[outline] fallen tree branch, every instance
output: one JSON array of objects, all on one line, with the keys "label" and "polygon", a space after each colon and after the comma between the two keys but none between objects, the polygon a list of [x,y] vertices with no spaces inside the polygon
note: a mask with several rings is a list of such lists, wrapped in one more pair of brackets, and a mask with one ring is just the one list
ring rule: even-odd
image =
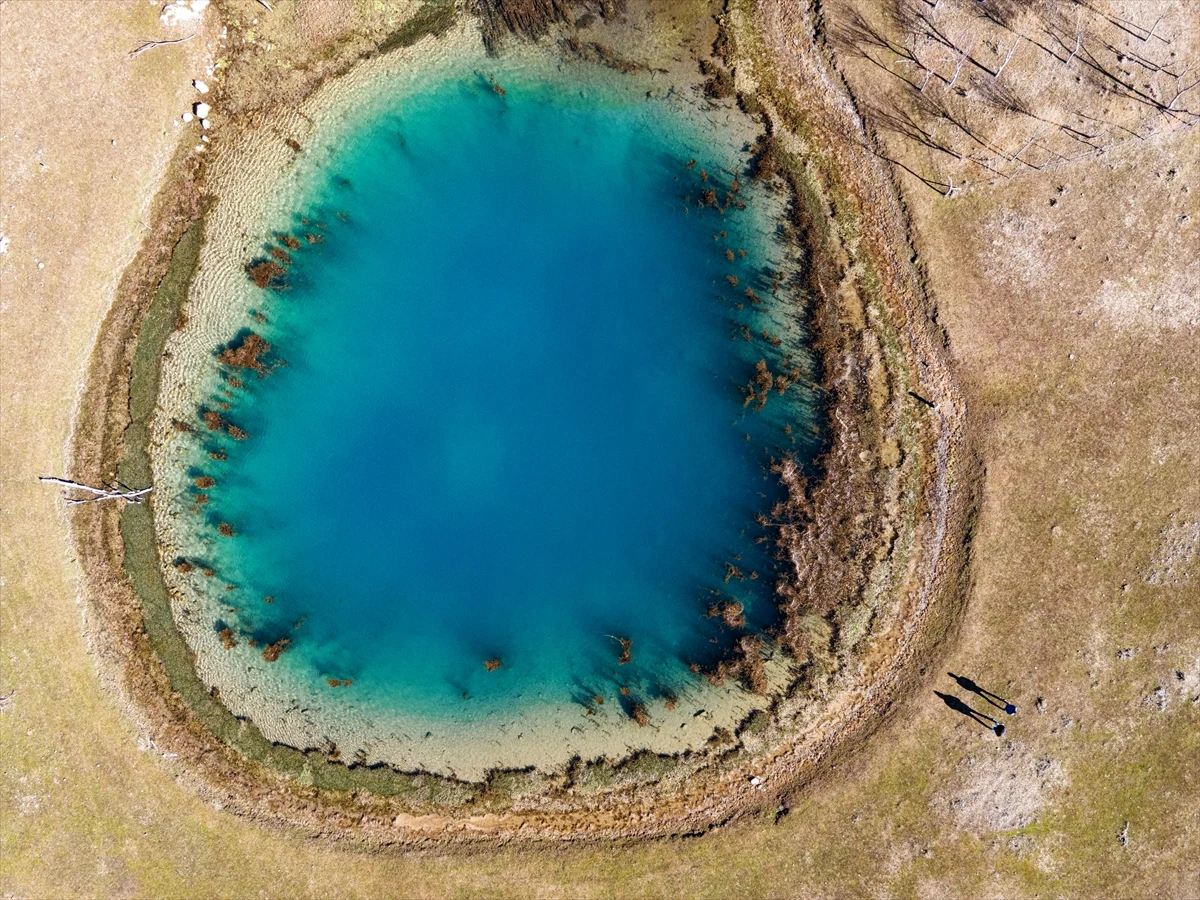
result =
[{"label": "fallen tree branch", "polygon": [[134,490],[128,489],[123,484],[115,488],[98,488],[65,479],[40,475],[39,480],[42,483],[56,484],[70,490],[78,490],[93,496],[82,498],[75,498],[64,495],[66,502],[70,505],[114,499],[122,499],[131,503],[140,503],[142,497],[151,492],[152,487]]},{"label": "fallen tree branch", "polygon": [[183,43],[190,40],[197,35],[193,34],[185,38],[172,40],[150,41],[143,44],[128,53],[131,58],[147,50],[158,46]]}]

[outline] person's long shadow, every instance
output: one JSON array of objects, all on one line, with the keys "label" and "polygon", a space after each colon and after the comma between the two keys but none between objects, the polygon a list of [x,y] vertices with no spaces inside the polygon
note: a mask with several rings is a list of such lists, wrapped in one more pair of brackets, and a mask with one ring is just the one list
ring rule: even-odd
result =
[{"label": "person's long shadow", "polygon": [[980,686],[971,679],[948,671],[949,677],[953,678],[961,688],[977,695],[992,705],[1009,715],[1016,715],[1017,707],[1008,701]]},{"label": "person's long shadow", "polygon": [[956,696],[937,691],[933,692],[951,709],[976,721],[998,736],[1002,736],[1005,730],[1005,726],[991,718],[975,710]]}]

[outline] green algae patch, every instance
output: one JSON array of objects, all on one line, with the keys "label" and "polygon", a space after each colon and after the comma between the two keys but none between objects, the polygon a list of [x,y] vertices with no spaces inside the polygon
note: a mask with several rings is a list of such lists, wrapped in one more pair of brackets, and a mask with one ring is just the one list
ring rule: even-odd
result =
[{"label": "green algae patch", "polygon": [[378,52],[384,53],[413,45],[426,36],[440,37],[454,25],[455,17],[455,10],[453,2],[433,2],[427,3],[398,29],[378,44]]}]

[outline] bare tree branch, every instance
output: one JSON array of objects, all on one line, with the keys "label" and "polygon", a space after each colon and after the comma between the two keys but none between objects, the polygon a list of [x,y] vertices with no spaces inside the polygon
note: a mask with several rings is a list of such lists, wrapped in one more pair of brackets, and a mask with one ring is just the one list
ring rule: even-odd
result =
[{"label": "bare tree branch", "polygon": [[[134,490],[128,488],[118,482],[116,488],[98,488],[65,479],[47,476],[40,476],[39,482],[58,485],[64,487],[64,498],[69,505],[115,499],[120,499],[132,503],[140,503],[142,497],[152,492],[152,487]],[[66,496],[68,491],[81,491],[92,496],[81,498]]]},{"label": "bare tree branch", "polygon": [[193,34],[185,38],[172,40],[150,41],[143,44],[128,53],[131,58],[149,49],[160,46],[183,43],[192,39],[197,35]]}]

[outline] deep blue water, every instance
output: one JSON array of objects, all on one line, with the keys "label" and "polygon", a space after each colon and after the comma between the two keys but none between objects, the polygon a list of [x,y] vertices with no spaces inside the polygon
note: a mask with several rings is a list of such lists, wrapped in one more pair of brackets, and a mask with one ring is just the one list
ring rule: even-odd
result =
[{"label": "deep blue water", "polygon": [[[686,681],[689,661],[710,662],[734,633],[702,615],[715,589],[746,602],[751,625],[769,626],[774,565],[758,543],[754,514],[768,511],[778,493],[763,464],[786,447],[805,456],[812,448],[781,429],[789,403],[799,416],[809,398],[798,386],[760,412],[744,409],[741,389],[761,356],[776,364],[784,351],[756,337],[767,320],[743,294],[748,285],[769,298],[773,223],[756,209],[702,210],[695,201],[710,184],[723,196],[733,177],[721,169],[746,162],[655,102],[515,79],[501,97],[480,77],[443,84],[373,119],[341,147],[298,212],[293,234],[320,233],[324,242],[295,251],[286,290],[261,292],[266,323],[246,323],[272,342],[272,358],[287,361],[265,378],[247,377],[226,416],[252,434],[245,442],[224,441],[229,461],[199,467],[219,480],[207,510],[209,526],[228,520],[238,536],[216,540],[216,568],[238,587],[222,599],[238,609],[220,620],[263,644],[287,635],[294,643],[273,666],[306,684],[352,678],[353,688],[328,688],[329,702],[409,709],[431,717],[461,707],[463,694],[493,708],[587,694],[629,682],[651,693]],[[724,582],[726,564],[736,557],[758,580]],[[619,646],[610,636],[632,638],[633,663],[618,667]],[[501,670],[485,672],[484,659],[501,657]],[[738,323],[751,324],[756,339],[744,341]]]}]

